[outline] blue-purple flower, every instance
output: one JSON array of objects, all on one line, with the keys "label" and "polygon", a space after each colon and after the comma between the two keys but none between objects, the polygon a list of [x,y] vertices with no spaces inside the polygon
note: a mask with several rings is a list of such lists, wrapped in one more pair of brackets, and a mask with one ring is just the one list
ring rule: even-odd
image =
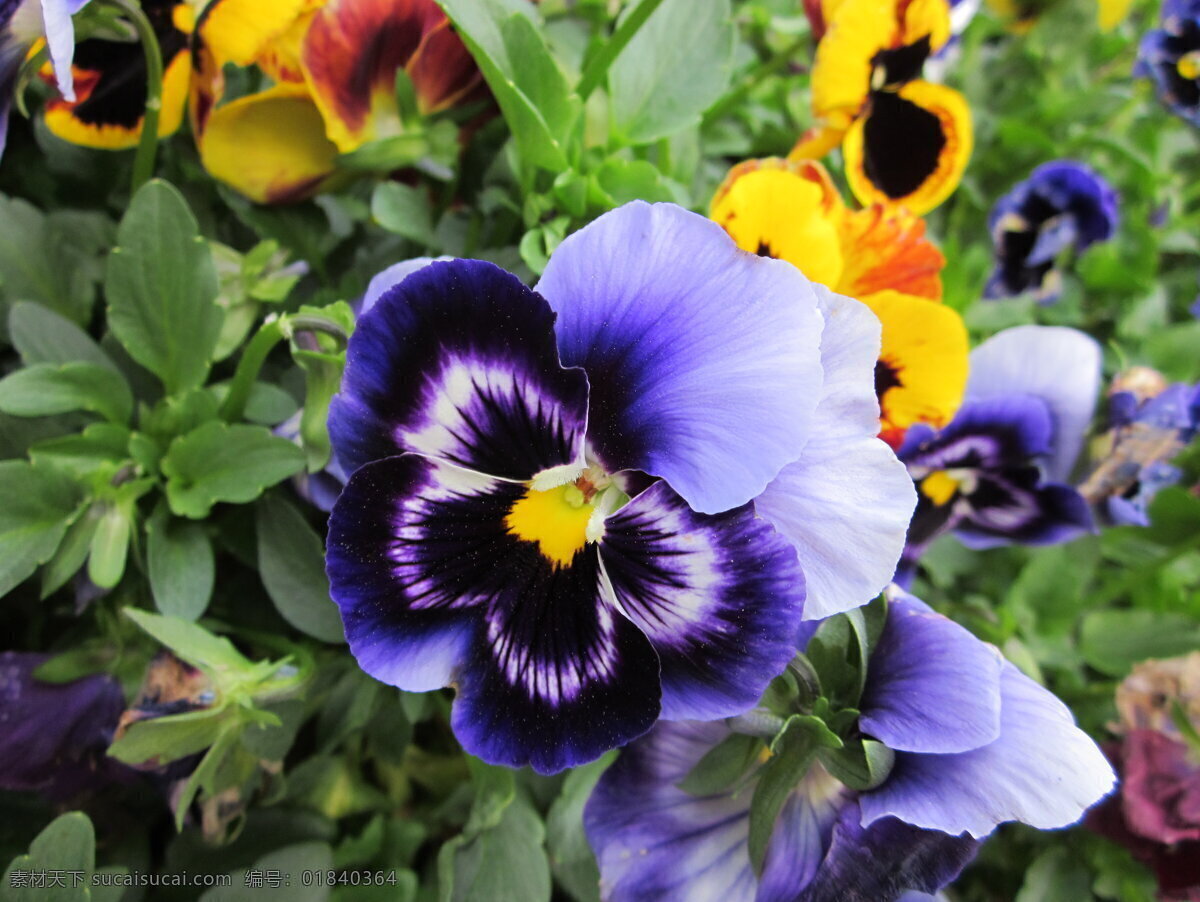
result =
[{"label": "blue-purple flower", "polygon": [[40,37],[45,36],[59,91],[66,100],[75,100],[71,65],[74,49],[74,34],[71,16],[85,5],[89,0],[0,0],[0,157],[3,156],[7,135],[8,121],[19,71],[31,44]]},{"label": "blue-purple flower", "polygon": [[969,547],[984,548],[1015,542],[1036,545],[1064,542],[1095,529],[1088,504],[1069,480],[1093,413],[1100,380],[1101,352],[1094,340],[1074,329],[1029,325],[1003,331],[977,347],[971,354],[970,375],[963,404],[953,420],[939,432],[926,425],[912,426],[898,452],[918,488],[918,499],[898,580],[907,582],[918,559],[934,538],[950,530]]},{"label": "blue-purple flower", "polygon": [[886,624],[870,659],[857,724],[846,732],[877,740],[895,753],[891,770],[879,785],[862,791],[849,790],[819,763],[813,764],[788,796],[773,829],[760,877],[755,876],[747,846],[750,807],[759,770],[728,791],[696,797],[678,786],[707,752],[732,734],[727,723],[662,723],[628,747],[600,780],[585,810],[585,828],[600,865],[603,897],[610,902],[698,902],[895,902],[909,892],[934,893],[954,879],[996,825],[1014,819],[1046,830],[1071,824],[1113,787],[1114,776],[1104,756],[1059,700],[1002,658],[998,651],[912,597],[892,589]]},{"label": "blue-purple flower", "polygon": [[55,801],[69,801],[81,793],[104,785],[125,768],[105,756],[124,707],[124,696],[119,684],[106,675],[95,675],[64,683],[49,683],[37,679],[33,673],[51,656],[43,654],[9,651],[0,653],[0,790],[36,792]]},{"label": "blue-purple flower", "polygon": [[1121,389],[1110,395],[1109,410],[1111,449],[1079,488],[1086,498],[1100,505],[1105,518],[1115,524],[1149,526],[1148,506],[1158,491],[1179,481],[1183,472],[1170,462],[1195,436],[1200,428],[1200,387],[1177,383],[1157,389],[1147,396],[1133,389]]},{"label": "blue-purple flower", "polygon": [[1065,160],[1046,163],[1034,169],[1028,179],[1018,184],[996,204],[989,216],[989,229],[994,239],[995,268],[984,290],[985,298],[1003,298],[1033,292],[1039,303],[1053,303],[1061,292],[1061,277],[1057,266],[1061,257],[1068,252],[1078,253],[1094,243],[1110,239],[1118,223],[1117,194],[1101,176],[1083,164]]},{"label": "blue-purple flower", "polygon": [[1200,126],[1200,3],[1195,0],[1165,0],[1161,12],[1160,28],[1148,31],[1141,40],[1134,74],[1153,79],[1160,99],[1171,112],[1195,126]]},{"label": "blue-purple flower", "polygon": [[899,553],[913,499],[901,466],[878,439],[872,373],[879,346],[879,323],[856,301],[820,293],[790,264],[741,252],[718,225],[675,206],[634,203],[607,214],[562,243],[534,292],[491,263],[462,260],[430,263],[385,292],[360,320],[350,342],[342,389],[331,406],[330,432],[338,462],[351,476],[331,515],[326,566],[352,651],[364,671],[413,692],[455,685],[452,728],[468,751],[490,762],[552,772],[587,761],[645,732],[660,717],[714,719],[746,710],[790,660],[798,621],[860,605],[879,591]]}]

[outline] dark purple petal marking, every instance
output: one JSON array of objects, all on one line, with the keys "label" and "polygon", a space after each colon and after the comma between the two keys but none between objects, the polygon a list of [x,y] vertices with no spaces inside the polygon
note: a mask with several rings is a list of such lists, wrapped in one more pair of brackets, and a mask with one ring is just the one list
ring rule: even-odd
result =
[{"label": "dark purple petal marking", "polygon": [[967,836],[954,836],[934,830],[923,830],[893,818],[879,820],[864,828],[859,823],[860,813],[857,804],[843,808],[833,832],[832,844],[819,872],[802,892],[792,897],[797,902],[896,902],[910,889],[933,894],[953,881],[976,854],[980,844]]},{"label": "dark purple petal marking", "polygon": [[496,562],[505,571],[506,591],[493,597],[486,610],[482,629],[487,641],[477,642],[461,670],[451,725],[466,750],[489,762],[516,767],[528,764],[541,773],[552,773],[593,760],[607,750],[626,743],[648,730],[659,715],[659,663],[646,637],[615,608],[602,582],[595,544],[586,546],[568,567],[556,567],[530,543],[522,541],[509,560]]},{"label": "dark purple petal marking", "polygon": [[350,342],[342,388],[331,405],[330,432],[336,456],[347,473],[370,461],[406,452],[428,454],[476,471],[510,479],[528,479],[544,468],[580,461],[587,414],[587,380],[582,370],[561,368],[553,331],[554,316],[546,302],[512,275],[483,261],[458,260],[430,263],[383,294],[359,322]]},{"label": "dark purple petal marking", "polygon": [[662,660],[663,717],[670,719],[713,719],[739,713],[753,706],[770,680],[782,671],[795,653],[795,637],[804,605],[804,581],[794,548],[748,505],[717,515],[696,514],[665,482],[658,482],[609,518],[599,552],[619,605],[646,635]]},{"label": "dark purple petal marking", "polygon": [[423,691],[449,685],[458,662],[479,627],[479,611],[495,595],[506,591],[507,561],[519,543],[505,532],[504,516],[523,491],[522,485],[497,480],[413,454],[380,460],[356,471],[335,505],[330,520],[326,565],[334,600],[340,608],[350,648],[364,670],[380,680],[410,691]]}]

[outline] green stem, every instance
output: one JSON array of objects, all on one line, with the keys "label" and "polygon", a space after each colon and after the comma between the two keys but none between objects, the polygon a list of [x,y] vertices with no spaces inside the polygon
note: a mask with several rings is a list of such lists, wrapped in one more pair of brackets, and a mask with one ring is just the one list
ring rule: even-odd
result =
[{"label": "green stem", "polygon": [[587,64],[576,89],[580,98],[584,100],[602,83],[611,65],[645,22],[661,4],[662,0],[641,0],[637,7],[621,22],[609,40]]},{"label": "green stem", "polygon": [[161,50],[153,27],[138,4],[129,0],[105,0],[108,4],[119,10],[132,24],[137,34],[145,56],[147,82],[145,108],[141,133],[134,160],[132,180],[132,193],[136,191],[153,176],[158,140],[158,130],[162,99],[164,68]]},{"label": "green stem", "polygon": [[221,418],[227,422],[236,422],[242,420],[249,396],[258,375],[269,354],[276,344],[287,337],[283,321],[277,318],[266,321],[245,347],[226,396],[220,411]]}]

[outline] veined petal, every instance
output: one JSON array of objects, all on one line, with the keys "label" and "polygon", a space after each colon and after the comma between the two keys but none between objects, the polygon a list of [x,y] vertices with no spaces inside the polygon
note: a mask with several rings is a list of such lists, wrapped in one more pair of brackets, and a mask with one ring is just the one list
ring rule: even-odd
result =
[{"label": "veined petal", "polygon": [[211,175],[258,203],[280,203],[300,200],[317,192],[336,169],[337,148],[326,138],[322,118],[303,85],[278,84],[261,92],[242,97],[212,109],[208,115],[198,139],[201,161]]},{"label": "veined petal", "polygon": [[741,249],[760,255],[786,260],[794,265],[811,280],[826,285],[836,285],[844,267],[838,227],[846,214],[836,188],[821,165],[811,161],[791,163],[775,158],[743,162],[733,168],[715,194],[709,216],[721,225]]},{"label": "veined petal", "polygon": [[484,261],[433,262],[385,293],[359,321],[349,344],[341,392],[332,401],[329,426],[334,451],[347,473],[366,462],[407,451],[433,455],[468,468],[506,478],[525,480],[550,467],[582,462],[582,443],[587,414],[588,384],[583,371],[560,367],[549,305],[515,277]]},{"label": "veined petal", "polygon": [[840,293],[859,299],[889,289],[908,295],[941,301],[942,291],[940,274],[946,260],[937,248],[925,235],[925,223],[905,209],[881,204],[874,204],[861,210],[849,213],[841,219],[841,242],[845,263],[840,279],[832,286]]},{"label": "veined petal", "polygon": [[922,81],[912,81],[893,91],[873,91],[869,109],[849,127],[843,145],[847,180],[855,196],[865,205],[876,203],[903,205],[916,215],[922,215],[940,204],[957,188],[972,152],[973,136],[969,107],[961,94],[951,88]]},{"label": "veined petal", "polygon": [[790,264],[741,252],[717,224],[673,205],[634,202],[604,215],[565,240],[554,253],[537,288],[558,314],[556,327],[563,363],[586,369],[591,385],[588,440],[608,472],[632,467],[665,479],[696,511],[716,514],[756,497],[781,468],[797,458],[808,435],[822,379],[818,353],[822,321],[810,283]]},{"label": "veined petal", "polygon": [[975,549],[986,549],[1016,542],[1029,545],[1045,545],[1066,542],[1096,529],[1089,505],[1074,487],[1057,483],[1035,484],[1034,478],[1026,481],[1019,478],[1019,474],[980,474],[978,484],[970,499],[970,514],[955,525],[956,535],[963,544]]},{"label": "veined petal", "polygon": [[1002,331],[981,344],[971,352],[966,397],[974,401],[1021,393],[1041,398],[1048,407],[1053,421],[1053,430],[1046,470],[1050,480],[1068,480],[1094,411],[1101,380],[1102,352],[1096,341],[1080,331],[1064,327],[1024,325]]},{"label": "veined petal", "polygon": [[480,611],[493,595],[505,590],[501,571],[518,542],[509,535],[504,519],[524,488],[416,455],[403,455],[368,464],[353,475],[334,506],[330,519],[326,561],[332,595],[340,610],[351,651],[365,671],[382,681],[413,692],[448,686],[479,627]]},{"label": "veined petal", "polygon": [[395,100],[395,79],[397,71],[407,66],[427,34],[447,21],[444,13],[434,0],[330,0],[315,16],[305,37],[301,61],[305,78],[326,121],[329,136],[342,152],[350,152],[369,140],[400,132],[399,112]]},{"label": "veined petal", "polygon": [[715,516],[694,513],[666,483],[659,481],[607,519],[600,547],[601,561],[622,610],[646,635],[661,660],[662,716],[669,719],[714,719],[741,713],[754,705],[772,678],[782,672],[795,653],[794,635],[804,606],[804,580],[791,545],[755,514],[750,504]]},{"label": "veined petal", "polygon": [[864,825],[891,816],[920,827],[956,834],[966,832],[977,839],[987,836],[998,824],[1015,819],[1043,830],[1064,827],[1077,821],[1087,808],[1111,791],[1116,780],[1110,766],[1097,745],[1075,725],[1070,710],[1049,692],[1005,661],[1001,679],[1001,735],[996,741],[973,751],[945,756],[898,752],[893,771],[884,785],[861,796]]},{"label": "veined petal", "polygon": [[795,897],[780,897],[779,902],[794,898],[796,902],[891,902],[908,898],[907,890],[933,893],[952,882],[976,854],[979,844],[969,837],[949,835],[935,830],[922,830],[894,818],[885,818],[862,827],[858,822],[859,806],[851,805],[843,809],[833,831],[832,844],[820,870],[807,887]]},{"label": "veined petal", "polygon": [[484,611],[480,637],[458,674],[458,693],[450,721],[465,750],[489,762],[514,767],[527,765],[546,775],[592,761],[606,751],[635,739],[651,727],[659,715],[659,664],[653,649],[641,631],[617,610],[603,578],[595,544],[586,545],[567,566],[555,566],[530,543],[524,541],[505,558],[489,562],[504,575],[505,589],[492,596]]},{"label": "veined petal", "polygon": [[601,896],[610,902],[754,902],[756,889],[746,845],[751,792],[700,797],[689,795],[676,786],[706,752],[730,734],[722,722],[683,722],[660,722],[648,736],[628,747],[600,779],[584,811],[584,827],[601,869]]},{"label": "veined petal", "polygon": [[906,531],[916,501],[911,478],[891,450],[874,436],[879,422],[872,375],[879,352],[879,322],[864,305],[816,286],[826,320],[820,356],[826,375],[811,437],[798,461],[787,466],[755,502],[755,509],[795,545],[806,580],[805,619],[824,618],[867,602],[889,582],[904,544]]},{"label": "veined petal", "polygon": [[444,19],[426,32],[406,68],[412,80],[421,112],[428,115],[453,106],[478,92],[484,84],[482,75],[469,52],[448,19]]},{"label": "veined petal", "polygon": [[861,704],[860,729],[896,751],[946,753],[970,751],[995,741],[1000,735],[1001,695],[1000,678],[1003,660],[995,649],[979,641],[962,627],[910,597],[902,596],[891,599],[886,625],[870,661],[868,678]]},{"label": "veined petal", "polygon": [[909,427],[918,421],[941,427],[950,421],[961,402],[967,380],[969,346],[967,332],[961,317],[955,310],[935,302],[889,290],[862,298],[882,323],[882,347],[875,373],[875,385],[881,409],[881,431],[884,439],[895,446]]}]

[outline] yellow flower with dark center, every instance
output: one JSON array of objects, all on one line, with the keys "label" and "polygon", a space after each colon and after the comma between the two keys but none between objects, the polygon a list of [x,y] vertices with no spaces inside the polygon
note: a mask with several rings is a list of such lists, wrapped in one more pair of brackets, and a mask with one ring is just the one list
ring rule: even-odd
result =
[{"label": "yellow flower with dark center", "polygon": [[767,159],[746,161],[732,169],[713,198],[710,214],[744,250],[789,261],[809,277],[840,293],[861,299],[882,321],[882,347],[876,371],[876,387],[880,402],[882,438],[897,446],[909,426],[918,421],[940,427],[949,421],[961,402],[967,376],[968,344],[966,330],[957,312],[940,304],[942,255],[925,236],[924,222],[904,209],[876,204],[856,212],[846,207],[828,174],[818,162]]},{"label": "yellow flower with dark center", "polygon": [[840,0],[822,5],[829,28],[818,47],[812,79],[812,106],[818,125],[804,135],[790,154],[791,159],[814,159],[842,144],[851,190],[864,205],[876,202],[906,206],[918,215],[936,207],[957,187],[971,152],[973,141],[970,114],[964,98],[954,90],[919,80],[926,59],[943,46],[951,34],[947,0]]},{"label": "yellow flower with dark center", "polygon": [[[50,132],[63,140],[79,145],[102,149],[123,149],[137,146],[146,107],[147,81],[144,52],[138,43],[89,37],[76,45],[73,65],[76,99],[71,102],[58,97],[45,104],[45,122]],[[188,94],[191,60],[188,45],[192,17],[188,6],[175,0],[143,0],[142,8],[157,37],[165,66],[158,132],[160,138],[173,134],[181,125]],[[41,75],[49,80],[53,78],[47,67]]]},{"label": "yellow flower with dark center", "polygon": [[876,389],[881,409],[881,437],[894,447],[899,445],[907,428],[919,421],[940,428],[950,421],[961,403],[967,380],[969,346],[967,332],[960,316],[953,309],[932,301],[888,290],[860,298],[882,322],[882,350],[876,369]]}]

